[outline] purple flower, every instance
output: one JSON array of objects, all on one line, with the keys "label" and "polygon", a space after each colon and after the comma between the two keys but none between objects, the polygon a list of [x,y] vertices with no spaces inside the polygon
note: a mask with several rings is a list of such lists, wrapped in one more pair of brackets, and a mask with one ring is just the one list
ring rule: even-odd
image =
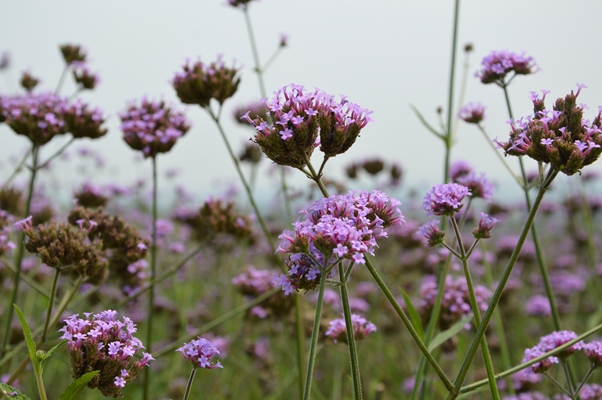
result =
[{"label": "purple flower", "polygon": [[457,180],[473,172],[472,166],[465,161],[460,160],[455,162],[450,166],[450,170],[449,172],[451,181],[455,183],[459,183]]},{"label": "purple flower", "polygon": [[582,349],[592,364],[596,367],[602,367],[602,342],[598,341],[594,341],[587,344],[583,345]]},{"label": "purple flower", "polygon": [[469,103],[463,107],[459,112],[458,117],[468,123],[478,124],[485,118],[484,113],[486,108],[487,107],[480,103]]},{"label": "purple flower", "polygon": [[[517,75],[527,75],[536,72],[537,65],[533,57],[523,54],[518,54],[504,50],[502,51],[494,51],[482,59],[482,69],[475,74],[484,84],[495,83],[501,86],[507,85],[512,78]],[[509,80],[506,80],[507,74],[514,73]]]},{"label": "purple flower", "polygon": [[525,311],[528,315],[535,316],[551,316],[551,308],[549,300],[546,296],[538,295],[534,295],[528,299],[525,305]]},{"label": "purple flower", "polygon": [[473,198],[481,198],[487,201],[491,200],[493,196],[494,186],[488,181],[483,173],[469,172],[469,173],[459,177],[452,182],[465,186],[469,189],[470,193]]},{"label": "purple flower", "polygon": [[[354,336],[355,340],[362,340],[371,333],[376,331],[377,329],[375,325],[364,318],[356,314],[352,314],[351,317]],[[325,334],[333,339],[335,343],[339,341],[347,343],[347,333],[345,321],[343,318],[333,320],[329,323],[329,327]]]},{"label": "purple flower", "polygon": [[429,191],[425,197],[421,208],[427,211],[427,215],[452,216],[462,208],[462,201],[465,197],[470,195],[469,189],[465,186],[454,183],[449,183],[447,184],[437,184]]},{"label": "purple flower", "polygon": [[185,359],[191,363],[194,368],[203,368],[207,369],[224,368],[219,361],[212,360],[211,358],[220,354],[219,350],[209,341],[206,339],[199,337],[197,339],[193,340],[188,343],[184,343],[184,345],[176,350],[181,352]]},{"label": "purple flower", "polygon": [[491,237],[491,231],[497,222],[500,220],[487,214],[480,212],[481,218],[479,222],[478,227],[474,228],[472,232],[475,239],[487,239]]},{"label": "purple flower", "polygon": [[427,247],[434,247],[444,243],[445,233],[438,228],[439,220],[430,220],[418,229],[417,234],[423,237],[427,240]]}]

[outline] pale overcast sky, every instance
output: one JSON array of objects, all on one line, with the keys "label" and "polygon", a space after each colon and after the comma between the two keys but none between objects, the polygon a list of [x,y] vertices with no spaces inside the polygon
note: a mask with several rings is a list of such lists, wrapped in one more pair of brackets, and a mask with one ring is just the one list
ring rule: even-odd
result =
[{"label": "pale overcast sky", "polygon": [[[227,5],[225,0],[136,0],[91,0],[19,1],[1,0],[0,51],[10,51],[14,67],[0,79],[0,93],[15,92],[20,72],[27,69],[42,79],[42,90],[55,89],[63,65],[58,46],[66,43],[81,44],[88,50],[90,70],[99,72],[102,82],[97,89],[82,96],[88,103],[101,107],[109,116],[107,137],[87,143],[102,152],[115,175],[102,178],[127,183],[150,172],[150,163],[134,163],[134,152],[122,141],[117,113],[125,108],[127,101],[145,96],[165,99],[186,111],[194,126],[169,153],[158,157],[160,169],[179,167],[184,171],[180,179],[190,191],[202,197],[224,191],[215,181],[238,181],[218,131],[203,109],[181,105],[168,82],[187,58],[212,62],[219,53],[244,65],[239,92],[225,103],[224,124],[233,144],[238,150],[253,132],[232,122],[229,116],[237,106],[260,98],[243,13]],[[409,106],[415,105],[433,125],[437,125],[436,107],[446,105],[452,33],[453,1],[263,0],[249,4],[261,58],[265,62],[278,45],[280,33],[288,34],[289,44],[268,70],[265,78],[268,94],[285,84],[296,83],[348,96],[350,100],[374,111],[373,120],[363,131],[354,148],[330,162],[326,173],[340,176],[344,166],[358,159],[379,155],[404,166],[407,184],[428,186],[441,182],[444,146],[421,125]],[[600,39],[599,18],[602,2],[593,1],[462,0],[460,9],[459,50],[468,42],[474,44],[464,102],[480,101],[488,105],[486,125],[492,137],[506,138],[508,119],[502,91],[494,85],[482,85],[474,76],[482,58],[493,50],[523,51],[535,58],[541,70],[535,75],[516,78],[510,89],[515,117],[530,113],[529,90],[551,89],[550,99],[566,95],[578,82],[588,85],[579,98],[591,108],[585,117],[593,119],[602,100],[599,60]],[[507,174],[475,127],[461,123],[452,159],[465,159],[496,182],[508,181]],[[0,126],[0,182],[6,178],[8,157],[25,149],[28,141],[11,133],[7,126]],[[464,58],[460,50],[457,67],[457,84],[459,88]],[[274,186],[268,178],[260,177],[259,188]],[[70,80],[61,93],[70,95],[75,87]],[[305,184],[301,173],[295,173],[295,185]],[[54,139],[47,150],[58,147],[64,142]],[[261,175],[267,175],[268,161],[263,161]],[[601,171],[602,162],[590,167]]]}]

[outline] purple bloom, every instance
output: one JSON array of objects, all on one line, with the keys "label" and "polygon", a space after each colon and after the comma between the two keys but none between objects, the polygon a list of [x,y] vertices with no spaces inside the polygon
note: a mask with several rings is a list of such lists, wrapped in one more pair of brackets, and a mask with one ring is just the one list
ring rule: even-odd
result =
[{"label": "purple bloom", "polygon": [[462,208],[462,201],[465,197],[470,195],[469,189],[465,186],[453,183],[446,184],[440,184],[436,185],[429,191],[425,197],[421,208],[427,211],[427,215],[452,216]]},{"label": "purple bloom", "polygon": [[207,369],[224,368],[219,361],[212,361],[211,358],[220,354],[219,350],[208,340],[200,337],[197,339],[193,340],[188,343],[184,343],[184,345],[176,350],[181,352],[185,359],[192,363],[194,368],[203,368]]},{"label": "purple bloom", "polygon": [[487,239],[491,237],[491,231],[495,225],[499,221],[497,218],[493,217],[481,212],[481,218],[479,222],[478,227],[474,228],[472,232],[476,239]]},{"label": "purple bloom", "polygon": [[417,234],[423,237],[427,240],[427,247],[434,247],[443,243],[444,241],[445,233],[438,228],[439,220],[430,220],[418,229]]},{"label": "purple bloom", "polygon": [[458,177],[452,181],[454,182],[467,187],[469,189],[470,193],[473,198],[481,198],[487,201],[491,200],[493,196],[494,186],[488,181],[483,173],[469,172],[469,173],[459,177]]},{"label": "purple bloom", "polygon": [[506,80],[507,75],[513,72],[515,74],[510,77],[510,81],[516,75],[527,75],[536,72],[537,65],[533,57],[522,54],[518,54],[504,50],[502,51],[494,51],[482,59],[482,69],[475,74],[484,84],[495,83],[501,86],[505,86],[510,82]]},{"label": "purple bloom", "polygon": [[473,123],[478,124],[485,118],[484,113],[486,108],[487,107],[480,103],[469,103],[463,107],[459,112],[458,117],[468,123]]},{"label": "purple bloom", "polygon": [[459,160],[454,162],[450,167],[450,171],[449,172],[451,181],[455,183],[459,183],[458,179],[469,174],[473,172],[472,166],[463,160]]},{"label": "purple bloom", "polygon": [[535,316],[551,316],[551,308],[549,300],[546,296],[538,295],[534,295],[528,299],[525,305],[525,311],[528,315]]},{"label": "purple bloom", "polygon": [[602,342],[598,341],[594,341],[587,344],[583,345],[582,349],[592,364],[596,367],[602,367]]},{"label": "purple bloom", "polygon": [[[354,336],[355,340],[362,340],[371,333],[376,331],[377,329],[375,325],[364,318],[356,314],[352,314],[351,317]],[[329,323],[329,327],[325,334],[327,336],[332,337],[335,342],[340,341],[347,343],[347,332],[345,322],[343,318],[333,320]]]}]

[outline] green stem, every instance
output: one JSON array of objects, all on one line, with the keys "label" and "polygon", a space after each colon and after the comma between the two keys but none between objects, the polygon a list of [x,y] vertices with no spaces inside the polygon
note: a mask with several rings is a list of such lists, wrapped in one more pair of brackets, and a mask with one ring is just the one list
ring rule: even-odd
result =
[{"label": "green stem", "polygon": [[364,257],[366,263],[366,267],[375,280],[387,299],[398,315],[423,354],[425,358],[431,365],[447,389],[452,392],[454,391],[453,385],[432,355],[416,331],[411,322],[403,310],[399,305],[397,301],[376,270],[368,257]]},{"label": "green stem", "polygon": [[[571,392],[562,386],[556,379],[551,376],[546,372],[543,372],[544,376],[559,390],[568,396],[572,399],[574,399],[574,397]],[[566,375],[566,371],[565,369],[565,373]]]},{"label": "green stem", "polygon": [[266,98],[266,93],[264,81],[258,54],[257,47],[248,11],[248,9],[245,5],[243,8],[243,13],[244,15],[251,46],[253,56],[255,65],[255,72],[257,73],[260,90],[262,98]]},{"label": "green stem", "polygon": [[575,391],[575,396],[579,396],[579,394],[583,387],[587,382],[592,374],[596,368],[596,365],[592,363],[592,364],[588,372],[579,385]]},{"label": "green stem", "polygon": [[[537,211],[545,193],[549,188],[551,183],[558,173],[558,171],[550,170],[545,180],[541,185],[534,203],[528,215],[516,245],[509,259],[502,276],[494,293],[491,299],[487,310],[471,344],[469,351],[466,356],[454,384],[454,392],[457,393],[462,385],[477,350],[477,346],[483,337],[494,311],[497,306],[515,265],[521,250],[535,218]],[[452,393],[452,399],[458,397]]]},{"label": "green stem", "polygon": [[323,301],[326,279],[325,267],[320,276],[320,283],[314,321],[310,343],[309,356],[307,366],[307,370],[305,378],[305,383],[303,396],[303,400],[309,400],[310,398],[316,354],[318,338],[319,334],[321,317],[322,313]]},{"label": "green stem", "polygon": [[183,400],[188,400],[192,386],[192,384],[194,380],[197,368],[193,368],[189,377],[184,395]]},{"label": "green stem", "polygon": [[446,148],[445,154],[444,177],[443,183],[447,183],[449,180],[449,172],[451,153],[451,148],[453,141],[452,121],[453,115],[454,82],[456,58],[458,29],[459,21],[459,6],[460,0],[455,0],[454,17],[454,22],[452,40],[452,47],[449,86],[447,113],[447,133],[445,138]]},{"label": "green stem", "polygon": [[[347,343],[349,354],[351,373],[354,392],[354,400],[362,400],[361,380],[358,353],[357,355],[357,349],[349,302],[349,297],[346,284],[343,280],[343,283],[340,287],[342,305],[344,314],[346,329]],[[342,263],[338,263],[338,270],[341,281],[344,279],[344,271]]]},{"label": "green stem", "polygon": [[316,184],[325,198],[329,198],[329,194],[321,179],[321,176],[317,173],[316,172],[309,158],[306,154],[303,154],[303,157],[306,164],[310,172],[309,176]]},{"label": "green stem", "polygon": [[[474,290],[474,286],[468,264],[468,260],[458,225],[454,217],[450,217],[451,224],[454,230],[461,256],[460,261],[461,261],[467,285],[470,302],[473,313],[476,327],[481,324],[481,314]],[[495,379],[495,373],[485,334],[482,336],[481,343],[481,351],[482,351],[492,397],[495,400],[499,400],[500,396]]]},{"label": "green stem", "polygon": [[[15,266],[16,270],[14,275],[12,291],[7,309],[7,314],[5,324],[5,328],[1,354],[3,355],[6,353],[8,345],[8,340],[10,335],[11,323],[13,315],[13,309],[12,305],[17,303],[18,289],[22,267],[22,262],[24,255],[24,242],[25,236],[24,232],[19,232],[18,245],[16,255]],[[32,148],[31,152],[32,158],[32,167],[29,184],[27,198],[25,206],[25,212],[24,219],[29,216],[33,194],[36,175],[36,169],[38,161],[39,148],[36,144],[32,144]]]},{"label": "green stem", "polygon": [[36,374],[36,379],[40,400],[47,400],[47,397],[45,389],[41,372],[38,374]]},{"label": "green stem", "polygon": [[73,137],[58,150],[39,166],[35,168],[39,170],[44,168],[47,167],[50,162],[60,155],[74,142],[76,138],[74,137]]},{"label": "green stem", "polygon": [[[152,282],[155,278],[156,274],[157,234],[157,168],[156,155],[151,158],[152,162],[152,177],[153,181],[152,204],[152,227],[150,265],[151,274],[150,278]],[[149,288],[147,325],[146,340],[146,346],[148,352],[152,352],[153,326],[155,292],[155,285],[151,285]],[[143,399],[146,400],[149,398],[150,379],[150,368],[145,368],[144,373],[144,380]]]},{"label": "green stem", "polygon": [[60,275],[59,269],[55,269],[55,272],[51,288],[47,313],[45,322],[42,335],[42,342],[46,341],[46,337],[51,316],[52,309],[54,302],[54,298],[55,298],[58,279]]},{"label": "green stem", "polygon": [[70,67],[69,64],[67,64],[62,71],[57,87],[54,94],[57,95],[59,94],[61,88],[65,78],[66,74]]},{"label": "green stem", "polygon": [[[578,336],[578,337],[550,351],[517,366],[497,374],[496,375],[496,380],[499,380],[503,378],[508,377],[541,361],[551,356],[555,356],[576,343],[588,338],[590,336],[602,329],[602,324],[600,324]],[[467,393],[478,389],[488,383],[488,379],[484,379],[462,387],[460,391],[461,394]]]},{"label": "green stem", "polygon": [[305,352],[305,335],[304,330],[303,309],[303,305],[300,293],[295,293],[295,317],[296,321],[295,326],[296,343],[297,351],[297,366],[299,373],[299,377],[297,380],[299,386],[298,389],[300,394],[302,395],[304,390],[304,383],[305,379],[304,372],[306,367],[304,358]]}]

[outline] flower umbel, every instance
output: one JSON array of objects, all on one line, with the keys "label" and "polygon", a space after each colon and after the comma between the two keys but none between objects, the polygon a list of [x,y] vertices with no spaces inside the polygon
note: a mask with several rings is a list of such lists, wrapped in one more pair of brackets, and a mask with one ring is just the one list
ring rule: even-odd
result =
[{"label": "flower umbel", "polygon": [[219,361],[213,360],[211,358],[220,354],[219,350],[208,340],[200,337],[197,339],[193,340],[188,343],[184,343],[184,345],[176,350],[181,352],[185,359],[191,363],[196,368],[203,368],[207,369],[224,368]]},{"label": "flower umbel", "polygon": [[452,216],[462,208],[462,201],[466,196],[470,196],[470,192],[468,188],[462,185],[454,183],[449,183],[447,184],[440,184],[436,185],[429,191],[425,197],[421,208],[427,211],[427,215]]},{"label": "flower umbel", "polygon": [[[525,55],[525,53],[519,54],[504,50],[502,51],[494,51],[482,59],[482,69],[475,74],[484,84],[495,83],[502,87],[506,85],[517,75],[527,75],[536,72],[537,65],[533,57]],[[513,73],[507,81],[507,75]]]},{"label": "flower umbel", "polygon": [[469,103],[463,107],[459,112],[458,117],[468,123],[478,124],[484,119],[486,106],[480,103]]},{"label": "flower umbel", "polygon": [[[375,332],[377,328],[374,324],[357,314],[352,314],[351,319],[353,328],[353,332],[355,340],[362,340],[368,336],[371,333]],[[347,333],[345,320],[342,318],[332,320],[329,324],[329,327],[325,334],[333,339],[335,343],[339,341],[347,344]]]}]

